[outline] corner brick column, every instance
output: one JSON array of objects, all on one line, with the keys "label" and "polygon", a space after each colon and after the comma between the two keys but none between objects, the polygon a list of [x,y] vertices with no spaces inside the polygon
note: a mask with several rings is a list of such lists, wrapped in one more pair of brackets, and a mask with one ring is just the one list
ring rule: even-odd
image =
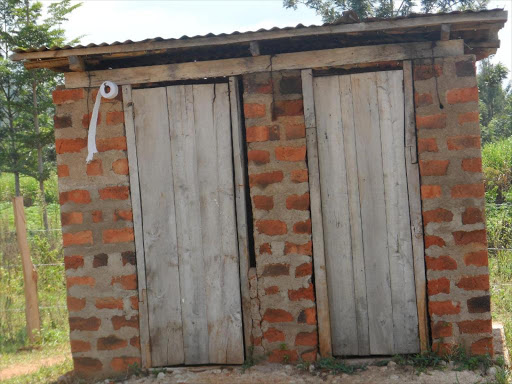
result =
[{"label": "corner brick column", "polygon": [[455,58],[444,58],[432,60],[418,60],[414,62],[414,86],[423,215],[427,276],[428,304],[434,350],[444,351],[449,350],[455,345],[461,345],[474,354],[492,353],[492,326],[490,308],[488,261],[484,211],[485,205],[481,157],[478,103],[478,91],[476,83],[474,55]]},{"label": "corner brick column", "polygon": [[138,301],[131,202],[129,198],[128,166],[121,96],[111,100],[102,99],[97,135],[97,145],[99,152],[91,163],[86,164],[88,126],[97,90],[89,92],[85,89],[58,89],[52,94],[57,113],[54,117],[63,239],[67,286],[71,347],[75,369],[78,374],[103,376],[125,372],[130,364],[140,364]]},{"label": "corner brick column", "polygon": [[306,161],[306,146],[300,71],[271,72],[244,75],[244,109],[248,150],[249,181],[254,223],[254,236],[256,259],[256,271],[250,275],[252,292],[253,342],[257,354],[268,353],[271,362],[294,362],[300,357],[305,360],[316,360],[318,339],[317,335],[315,299],[312,278],[312,250],[308,176]]}]

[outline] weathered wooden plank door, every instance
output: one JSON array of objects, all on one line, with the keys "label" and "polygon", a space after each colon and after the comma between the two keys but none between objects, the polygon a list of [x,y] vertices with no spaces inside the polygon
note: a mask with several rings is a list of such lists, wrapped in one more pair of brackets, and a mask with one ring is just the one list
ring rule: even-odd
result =
[{"label": "weathered wooden plank door", "polygon": [[419,352],[418,319],[416,300],[405,152],[403,71],[386,71],[338,76],[315,77],[313,81],[313,89],[317,131],[323,226],[333,355],[387,355]]},{"label": "weathered wooden plank door", "polygon": [[229,84],[203,84],[199,85],[187,85],[132,90],[137,160],[139,173],[143,235],[152,366],[207,364],[241,364],[244,359],[239,269],[239,257],[234,193]]}]

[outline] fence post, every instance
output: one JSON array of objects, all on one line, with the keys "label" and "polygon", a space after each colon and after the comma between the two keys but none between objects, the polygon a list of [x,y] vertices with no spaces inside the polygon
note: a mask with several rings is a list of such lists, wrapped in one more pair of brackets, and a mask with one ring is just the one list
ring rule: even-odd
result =
[{"label": "fence post", "polygon": [[31,260],[27,237],[26,225],[23,201],[23,197],[15,197],[13,200],[14,214],[18,247],[21,255],[24,279],[24,289],[26,304],[25,309],[28,338],[31,344],[38,340],[40,331],[40,322],[37,289],[37,273]]}]

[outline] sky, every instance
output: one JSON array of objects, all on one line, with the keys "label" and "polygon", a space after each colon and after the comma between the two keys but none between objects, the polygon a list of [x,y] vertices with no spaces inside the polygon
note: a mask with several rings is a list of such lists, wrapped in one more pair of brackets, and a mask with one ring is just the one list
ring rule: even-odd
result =
[{"label": "sky", "polygon": [[[294,26],[300,23],[307,25],[323,23],[313,10],[301,6],[296,10],[283,8],[281,0],[102,0],[82,0],[82,6],[73,12],[68,21],[64,25],[69,39],[81,36],[81,44],[134,40],[142,40],[147,38],[160,37],[167,38],[200,35],[210,33],[229,33],[235,31],[251,31],[263,28]],[[500,32],[501,47],[493,59],[494,62],[500,62],[512,70],[512,0],[492,0],[488,8],[505,8],[509,13],[507,24]],[[508,79],[512,79],[511,73]]]}]

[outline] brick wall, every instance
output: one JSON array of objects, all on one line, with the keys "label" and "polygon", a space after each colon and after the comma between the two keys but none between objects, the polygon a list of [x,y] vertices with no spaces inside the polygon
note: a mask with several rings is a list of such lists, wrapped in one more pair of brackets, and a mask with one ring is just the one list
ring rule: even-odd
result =
[{"label": "brick wall", "polygon": [[126,372],[128,365],[140,362],[137,279],[136,275],[132,215],[129,188],[128,167],[121,96],[113,100],[103,99],[98,123],[97,145],[99,152],[90,164],[86,164],[88,123],[97,91],[93,91],[89,95],[85,89],[57,90],[53,93],[53,100],[56,105],[55,126],[56,145],[67,287],[71,346],[76,372],[90,375]]},{"label": "brick wall", "polygon": [[425,252],[429,302],[428,307],[431,318],[431,329],[434,349],[449,349],[456,344],[462,345],[475,354],[492,353],[492,347],[487,245],[485,227],[485,204],[481,157],[478,103],[474,55],[465,57],[430,60],[419,60],[414,63],[414,81],[419,158],[425,241]]},{"label": "brick wall", "polygon": [[311,360],[316,358],[317,348],[316,310],[312,274],[312,251],[308,177],[306,161],[306,146],[300,71],[284,71],[271,73],[260,73],[244,75],[244,109],[248,150],[248,168],[251,199],[253,214],[256,267],[250,275],[251,286],[253,329],[253,343],[257,354],[268,354],[271,362],[292,362],[298,359]]}]

